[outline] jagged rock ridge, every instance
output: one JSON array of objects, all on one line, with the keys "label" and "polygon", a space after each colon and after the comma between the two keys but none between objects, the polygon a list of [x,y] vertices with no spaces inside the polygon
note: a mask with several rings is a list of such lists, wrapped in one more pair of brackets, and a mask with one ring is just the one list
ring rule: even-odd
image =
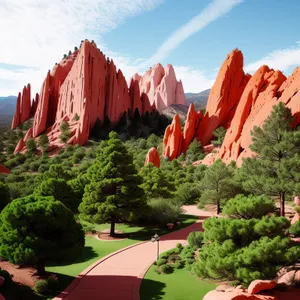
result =
[{"label": "jagged rock ridge", "polygon": [[[42,85],[40,94],[32,105],[36,108],[29,111],[34,111],[33,127],[28,131],[24,139],[20,140],[14,152],[23,152],[26,148],[26,141],[30,138],[36,138],[43,133],[47,134],[49,139],[50,151],[64,146],[60,139],[61,133],[60,127],[63,121],[69,124],[70,137],[67,143],[83,145],[87,141],[91,129],[98,119],[102,124],[108,118],[112,126],[117,124],[125,113],[138,111],[140,115],[153,111],[158,107],[164,107],[173,103],[185,103],[184,91],[181,82],[177,82],[172,66],[163,67],[158,65],[151,69],[142,77],[136,74],[131,80],[129,88],[121,70],[117,70],[113,60],[109,60],[97,47],[95,43],[86,40],[81,44],[80,48],[56,65],[51,72],[49,71]],[[23,95],[19,95],[16,112],[12,126],[14,128],[32,115],[28,113],[30,102],[30,85],[23,90]],[[153,83],[154,92],[144,89],[144,84],[147,80]],[[159,72],[155,69],[159,69],[160,78],[151,79],[151,75],[156,76]]]},{"label": "jagged rock ridge", "polygon": [[[296,68],[291,76],[287,78],[278,70],[276,71],[265,65],[261,67],[251,76],[243,72],[243,57],[241,51],[235,49],[228,55],[221,68],[214,85],[210,93],[206,113],[198,124],[195,120],[194,113],[189,114],[186,121],[188,124],[188,134],[189,138],[183,147],[181,142],[181,135],[187,135],[185,127],[184,133],[173,132],[170,127],[165,130],[164,155],[170,159],[174,159],[187,149],[191,139],[196,138],[204,145],[208,145],[213,137],[213,131],[220,126],[226,127],[227,131],[223,143],[219,150],[206,156],[202,163],[209,164],[220,158],[227,164],[234,160],[241,166],[242,159],[253,155],[249,147],[252,143],[251,132],[254,126],[261,126],[271,112],[273,106],[281,102],[291,109],[294,117],[293,126],[297,126],[300,122],[300,67]],[[171,151],[166,151],[170,146],[170,141],[175,138],[177,142],[172,142],[175,148]],[[190,108],[192,112],[194,108]],[[192,123],[196,125],[190,125]]]}]

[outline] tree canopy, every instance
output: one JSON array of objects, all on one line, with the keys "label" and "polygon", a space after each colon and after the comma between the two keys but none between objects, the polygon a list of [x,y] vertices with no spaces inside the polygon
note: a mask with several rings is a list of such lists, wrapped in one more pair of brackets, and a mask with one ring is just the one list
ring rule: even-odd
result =
[{"label": "tree canopy", "polygon": [[45,261],[58,259],[64,257],[80,248],[84,246],[84,233],[80,225],[74,219],[72,212],[68,209],[60,201],[56,201],[53,197],[45,197],[32,195],[27,197],[16,199],[6,206],[0,214],[0,256],[8,260],[14,264],[27,264],[36,265],[39,274],[43,274],[45,271],[44,267]]},{"label": "tree canopy", "polygon": [[274,106],[270,115],[265,121],[262,127],[254,127],[252,134],[252,141],[251,150],[255,153],[255,157],[245,159],[240,172],[244,188],[254,194],[261,195],[265,194],[280,199],[280,213],[283,217],[285,212],[284,208],[286,196],[299,191],[300,183],[300,131],[291,129],[292,115],[290,109],[280,102],[279,104]]},{"label": "tree canopy", "polygon": [[0,181],[0,213],[6,205],[10,202],[10,195],[8,186]]},{"label": "tree canopy", "polygon": [[111,222],[110,234],[114,236],[115,230],[115,223],[118,221],[130,221],[141,211],[146,207],[146,202],[143,189],[140,185],[142,184],[142,179],[138,174],[133,162],[133,157],[128,152],[126,147],[119,138],[117,133],[111,132],[109,135],[109,140],[105,143],[101,145],[98,155],[93,164],[87,171],[87,177],[90,183],[86,185],[82,203],[80,204],[79,209],[81,218],[92,223],[100,223]]}]

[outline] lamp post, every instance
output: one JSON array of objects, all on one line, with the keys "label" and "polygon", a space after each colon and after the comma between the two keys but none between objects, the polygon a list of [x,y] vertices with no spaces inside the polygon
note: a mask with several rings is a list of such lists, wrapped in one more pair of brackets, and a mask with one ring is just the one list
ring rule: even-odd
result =
[{"label": "lamp post", "polygon": [[152,242],[157,242],[157,261],[159,258],[159,244],[160,236],[155,233],[155,234],[151,239]]}]

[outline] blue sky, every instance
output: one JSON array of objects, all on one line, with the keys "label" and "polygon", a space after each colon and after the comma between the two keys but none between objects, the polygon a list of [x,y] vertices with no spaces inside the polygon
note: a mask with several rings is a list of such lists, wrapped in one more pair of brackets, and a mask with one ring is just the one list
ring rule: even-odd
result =
[{"label": "blue sky", "polygon": [[198,92],[211,86],[220,67],[227,54],[236,47],[243,51],[246,71],[252,73],[264,62],[274,69],[280,69],[289,75],[295,67],[300,65],[300,17],[300,1],[292,0],[128,0],[55,0],[50,1],[45,0],[0,0],[0,19],[1,39],[5,47],[0,47],[0,95],[16,94],[28,82],[32,83],[34,93],[38,91],[47,72],[66,53],[85,38],[94,39],[103,52],[112,57],[128,79],[136,72],[142,73],[154,64],[159,62],[163,64],[169,63],[174,65],[178,79],[182,79],[186,92]]}]

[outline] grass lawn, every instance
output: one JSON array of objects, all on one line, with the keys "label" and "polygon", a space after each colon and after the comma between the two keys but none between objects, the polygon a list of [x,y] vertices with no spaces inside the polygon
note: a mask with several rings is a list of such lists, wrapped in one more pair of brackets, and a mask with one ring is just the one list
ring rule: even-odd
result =
[{"label": "grass lawn", "polygon": [[203,298],[206,293],[210,291],[215,289],[217,285],[209,282],[197,279],[196,276],[191,275],[190,271],[186,268],[173,270],[175,271],[170,274],[157,274],[155,271],[156,266],[152,266],[148,271],[142,283],[140,291],[141,300],[161,300],[159,299],[168,300],[198,300]]},{"label": "grass lawn", "polygon": [[[128,239],[117,241],[101,241],[91,236],[86,236],[85,241],[85,246],[80,256],[75,260],[77,261],[71,263],[67,262],[58,264],[47,265],[46,270],[49,272],[56,273],[59,279],[60,285],[60,289],[63,290],[76,276],[93,263],[103,257],[122,248],[148,239],[150,240],[152,235],[156,233],[160,235],[170,232],[169,230],[152,227],[140,227],[123,224],[116,224],[116,230],[121,230],[126,233],[129,233]],[[188,215],[181,215],[180,219],[181,223],[178,229],[185,227],[194,223],[197,219],[197,217]],[[111,225],[107,224],[103,224],[94,226],[95,230],[100,231],[104,229],[108,229]]]}]

